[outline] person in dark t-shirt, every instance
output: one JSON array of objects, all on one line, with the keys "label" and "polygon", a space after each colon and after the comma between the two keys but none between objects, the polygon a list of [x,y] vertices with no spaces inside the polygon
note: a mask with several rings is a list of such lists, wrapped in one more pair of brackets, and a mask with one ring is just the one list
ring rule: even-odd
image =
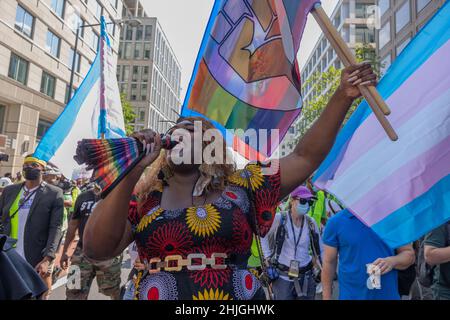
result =
[{"label": "person in dark t-shirt", "polygon": [[[61,268],[67,269],[70,262],[70,267],[66,289],[66,298],[69,300],[87,300],[93,279],[97,276],[97,282],[100,292],[114,300],[118,300],[120,296],[121,270],[122,254],[110,260],[99,262],[88,261],[83,253],[83,235],[86,224],[96,204],[100,199],[101,190],[95,184],[91,188],[79,195],[76,201],[73,214],[70,220],[65,243],[61,260]],[[68,256],[68,250],[75,237],[77,229],[78,231],[80,240],[72,257]]]}]

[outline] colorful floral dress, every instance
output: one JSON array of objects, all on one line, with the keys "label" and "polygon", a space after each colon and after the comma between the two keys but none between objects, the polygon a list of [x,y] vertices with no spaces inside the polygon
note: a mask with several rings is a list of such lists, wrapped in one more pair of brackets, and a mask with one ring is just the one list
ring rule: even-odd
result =
[{"label": "colorful floral dress", "polygon": [[[261,295],[261,283],[247,268],[247,262],[251,254],[252,234],[256,232],[252,207],[256,213],[256,219],[261,237],[267,233],[273,221],[280,194],[280,173],[263,176],[261,164],[249,164],[245,169],[236,171],[229,179],[229,183],[216,202],[202,206],[176,210],[165,210],[160,207],[162,192],[158,191],[152,192],[146,201],[138,206],[137,201],[131,201],[129,216],[141,261],[149,261],[153,258],[160,258],[163,262],[166,256],[180,255],[185,259],[192,253],[205,254],[209,259],[212,253],[227,253],[227,269],[214,269],[208,266],[203,271],[191,271],[184,267],[181,271],[175,272],[162,271],[152,274],[143,271],[139,271],[135,285],[135,298],[141,300],[248,300]],[[250,205],[253,198],[254,205]]]}]

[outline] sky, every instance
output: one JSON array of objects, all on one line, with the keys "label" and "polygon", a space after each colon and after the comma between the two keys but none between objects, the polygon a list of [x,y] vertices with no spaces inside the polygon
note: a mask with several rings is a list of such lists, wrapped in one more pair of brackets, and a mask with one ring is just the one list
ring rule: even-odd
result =
[{"label": "sky", "polygon": [[[147,13],[150,17],[157,17],[182,68],[182,75],[181,84],[182,88],[181,99],[183,101],[190,80],[197,55],[213,4],[215,0],[142,0]],[[320,28],[310,14],[299,53],[299,61],[300,66],[302,68],[320,35]],[[322,4],[326,12],[330,15],[339,0],[322,0]]]}]

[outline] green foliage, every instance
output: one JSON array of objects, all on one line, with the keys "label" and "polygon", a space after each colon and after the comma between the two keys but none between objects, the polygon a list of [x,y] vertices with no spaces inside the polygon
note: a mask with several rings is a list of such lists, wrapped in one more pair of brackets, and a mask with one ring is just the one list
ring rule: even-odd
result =
[{"label": "green foliage", "polygon": [[126,134],[129,135],[133,133],[134,129],[134,128],[133,124],[136,118],[136,114],[133,107],[129,101],[127,100],[126,95],[122,93],[121,96],[121,101],[123,112],[125,124]]},{"label": "green foliage", "polygon": [[[299,136],[301,138],[318,118],[339,86],[342,70],[339,70],[332,66],[325,72],[317,72],[310,77],[303,85],[304,93],[307,87],[311,87],[313,93],[310,99],[304,103],[301,119],[298,124]],[[380,75],[381,66],[373,46],[366,44],[358,46],[355,50],[355,55],[358,62],[369,61],[377,75]],[[361,98],[355,101],[346,117],[345,124],[362,100]]]}]

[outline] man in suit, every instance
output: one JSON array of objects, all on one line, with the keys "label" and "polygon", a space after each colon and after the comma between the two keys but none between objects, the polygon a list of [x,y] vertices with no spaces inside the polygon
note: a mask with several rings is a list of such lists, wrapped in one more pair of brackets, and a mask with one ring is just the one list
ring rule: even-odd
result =
[{"label": "man in suit", "polygon": [[5,188],[0,198],[0,208],[2,228],[1,232],[17,240],[16,251],[32,265],[47,285],[50,290],[42,297],[47,300],[50,293],[52,281],[51,275],[61,235],[64,207],[64,197],[61,189],[43,182],[42,174],[46,166],[46,162],[28,155],[23,163],[23,171],[25,179],[24,183],[9,186]]}]

